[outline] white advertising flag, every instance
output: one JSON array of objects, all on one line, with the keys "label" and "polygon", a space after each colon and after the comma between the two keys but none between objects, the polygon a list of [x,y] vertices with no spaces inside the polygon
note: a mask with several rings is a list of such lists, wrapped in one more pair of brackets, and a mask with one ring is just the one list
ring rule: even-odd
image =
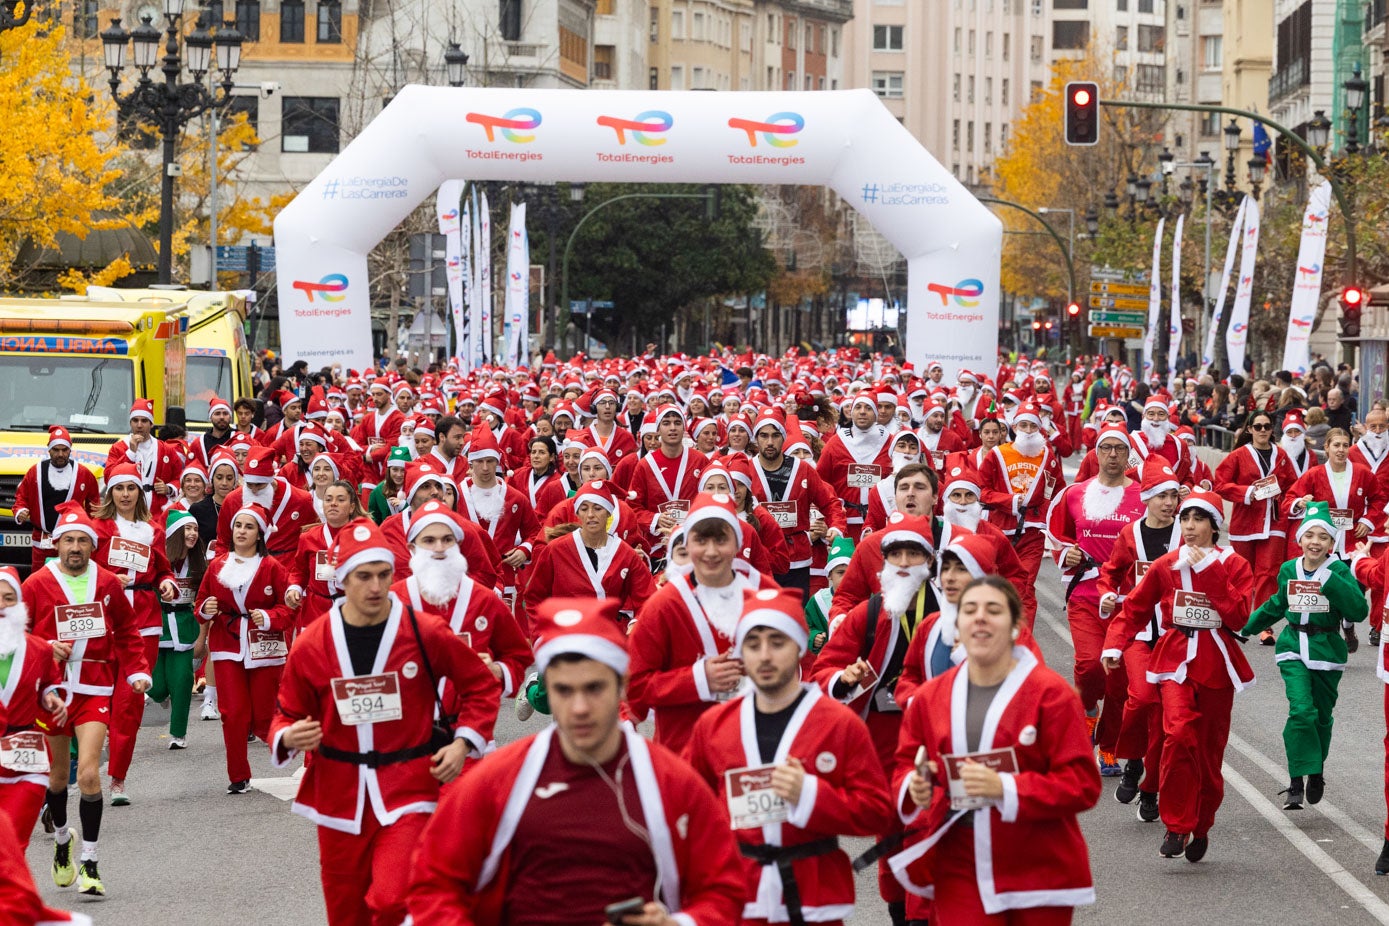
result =
[{"label": "white advertising flag", "polygon": [[448,180],[441,184],[436,195],[436,208],[440,233],[445,239],[445,273],[450,312],[455,334],[455,351],[462,352],[466,334],[466,320],[464,314],[462,280],[462,248],[460,206],[464,184],[462,180]]},{"label": "white advertising flag", "polygon": [[1246,214],[1246,205],[1248,201],[1247,197],[1241,200],[1231,231],[1224,263],[1216,302],[1203,350],[1201,373],[1205,374],[1214,362],[1216,340],[1223,314],[1230,280],[1234,266],[1234,260],[1237,253]]},{"label": "white advertising flag", "polygon": [[478,202],[476,188],[473,188],[471,200],[471,223],[469,233],[471,242],[468,284],[468,300],[470,336],[468,348],[468,365],[471,370],[483,365],[481,342],[487,337],[482,323],[483,305],[481,290],[480,271],[482,262],[480,239],[480,208]]},{"label": "white advertising flag", "polygon": [[494,306],[492,288],[490,209],[485,190],[480,197],[480,246],[476,256],[479,267],[479,283],[481,310],[479,336],[476,342],[482,352],[482,363],[490,363],[494,354],[493,315]]},{"label": "white advertising flag", "polygon": [[1289,310],[1289,323],[1285,339],[1282,368],[1298,376],[1306,375],[1310,366],[1310,338],[1320,299],[1330,203],[1330,183],[1325,181],[1312,191],[1303,220],[1295,276]]},{"label": "white advertising flag", "polygon": [[508,237],[505,316],[504,325],[506,352],[504,360],[508,365],[515,366],[529,364],[529,249],[525,223],[526,203],[512,205]]},{"label": "white advertising flag", "polygon": [[1258,202],[1247,197],[1239,277],[1226,336],[1228,360],[1231,372],[1244,373],[1245,353],[1248,339],[1249,313],[1252,296],[1253,276],[1259,235],[1260,217]]},{"label": "white advertising flag", "polygon": [[1184,214],[1178,216],[1174,233],[1171,263],[1172,272],[1169,327],[1168,368],[1169,389],[1174,388],[1182,334],[1182,321],[1180,287],[1181,248],[1184,223]]},{"label": "white advertising flag", "polygon": [[1165,218],[1159,218],[1154,239],[1147,324],[1143,350],[1143,381],[1148,381],[1154,368],[1154,354],[1156,339],[1156,328],[1160,321],[1161,293],[1162,289],[1160,271],[1160,263],[1161,245],[1165,222]]}]

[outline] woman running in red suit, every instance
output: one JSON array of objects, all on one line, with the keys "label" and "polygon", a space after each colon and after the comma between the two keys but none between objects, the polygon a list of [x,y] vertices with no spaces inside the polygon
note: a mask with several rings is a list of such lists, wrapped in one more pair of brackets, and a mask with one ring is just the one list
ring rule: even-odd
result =
[{"label": "woman running in red suit", "polygon": [[[1215,493],[1233,505],[1229,529],[1230,546],[1251,566],[1256,600],[1264,601],[1275,592],[1278,569],[1284,560],[1286,528],[1281,511],[1282,496],[1291,490],[1298,477],[1286,452],[1272,441],[1273,419],[1268,413],[1260,411],[1250,417],[1240,444],[1217,467],[1215,475]],[[1274,637],[1270,631],[1266,640],[1270,646]]]},{"label": "woman running in red suit", "polygon": [[290,583],[285,596],[286,605],[295,610],[293,637],[315,619],[328,611],[334,599],[340,596],[340,590],[334,580],[334,571],[330,559],[330,553],[338,532],[349,522],[366,515],[361,506],[359,494],[350,482],[339,480],[328,486],[323,495],[323,522],[309,527],[300,534],[297,550],[290,568]]}]

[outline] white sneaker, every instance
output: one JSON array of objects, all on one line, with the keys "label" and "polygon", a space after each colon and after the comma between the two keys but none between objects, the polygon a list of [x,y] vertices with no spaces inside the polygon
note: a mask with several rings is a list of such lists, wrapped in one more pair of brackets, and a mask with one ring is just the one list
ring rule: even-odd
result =
[{"label": "white sneaker", "polygon": [[187,748],[186,741],[184,738],[176,737],[171,737],[168,748],[170,750],[183,750]]},{"label": "white sneaker", "polygon": [[200,716],[202,721],[211,721],[220,720],[221,716],[214,702],[205,701],[202,707]]},{"label": "white sneaker", "polygon": [[518,696],[515,703],[515,712],[518,719],[523,722],[528,720],[534,715],[535,710],[533,706],[528,700],[524,690]]}]

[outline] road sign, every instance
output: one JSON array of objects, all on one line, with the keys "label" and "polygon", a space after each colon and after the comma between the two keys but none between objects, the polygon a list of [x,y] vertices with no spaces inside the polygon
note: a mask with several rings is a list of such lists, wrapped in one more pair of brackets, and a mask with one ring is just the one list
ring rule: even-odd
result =
[{"label": "road sign", "polygon": [[216,247],[218,272],[245,272],[251,269],[251,253],[254,249],[258,272],[267,272],[275,270],[275,247],[249,246],[226,246],[220,245]]},{"label": "road sign", "polygon": [[1146,284],[1111,282],[1107,281],[1092,281],[1090,287],[1091,292],[1096,294],[1148,296],[1149,288]]},{"label": "road sign", "polygon": [[1140,299],[1129,297],[1097,296],[1092,295],[1089,299],[1089,306],[1093,309],[1141,310],[1146,311],[1149,304],[1147,299]]},{"label": "road sign", "polygon": [[1088,331],[1090,337],[1101,338],[1143,338],[1145,334],[1144,329],[1140,327],[1097,325],[1090,325]]},{"label": "road sign", "polygon": [[1089,323],[1103,325],[1135,326],[1142,327],[1146,325],[1146,313],[1136,312],[1112,311],[1091,311],[1088,316]]}]

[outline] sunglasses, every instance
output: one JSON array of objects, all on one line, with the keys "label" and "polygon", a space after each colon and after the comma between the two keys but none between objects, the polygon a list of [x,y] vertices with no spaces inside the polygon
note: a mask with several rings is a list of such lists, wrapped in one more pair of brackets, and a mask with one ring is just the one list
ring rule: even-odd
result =
[{"label": "sunglasses", "polygon": [[1260,431],[1268,431],[1273,429],[1271,423],[1263,423],[1261,424],[1254,424],[1250,425],[1251,430]]}]

